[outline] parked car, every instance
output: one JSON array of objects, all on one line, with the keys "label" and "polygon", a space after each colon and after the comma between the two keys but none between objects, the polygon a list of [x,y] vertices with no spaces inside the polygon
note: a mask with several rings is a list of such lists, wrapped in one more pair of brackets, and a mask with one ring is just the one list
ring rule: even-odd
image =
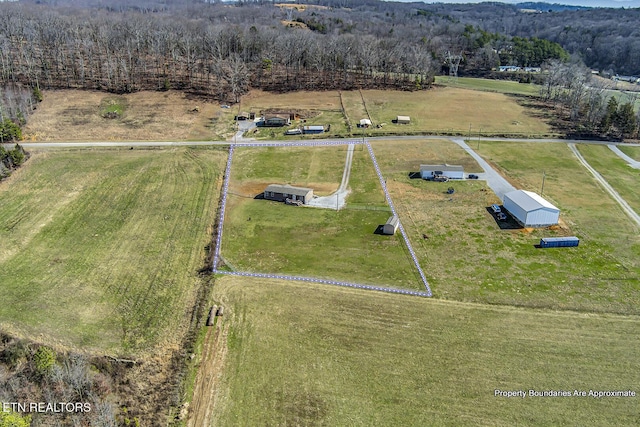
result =
[{"label": "parked car", "polygon": [[479,178],[478,175],[474,174],[469,174],[468,177],[468,179],[477,179]]},{"label": "parked car", "polygon": [[497,219],[501,221],[505,221],[507,218],[506,214],[502,212],[501,212],[497,214]]},{"label": "parked car", "polygon": [[491,205],[492,212],[496,214],[501,212],[501,208],[496,204]]}]

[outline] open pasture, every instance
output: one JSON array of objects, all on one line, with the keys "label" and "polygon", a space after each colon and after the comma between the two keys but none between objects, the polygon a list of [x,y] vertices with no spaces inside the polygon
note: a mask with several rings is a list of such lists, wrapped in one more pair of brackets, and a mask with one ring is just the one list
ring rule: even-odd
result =
[{"label": "open pasture", "polygon": [[535,96],[539,95],[540,87],[539,85],[528,83],[520,83],[515,81],[462,77],[454,78],[447,76],[435,76],[435,84],[440,85],[473,90],[494,92],[517,95],[531,96]]},{"label": "open pasture", "polygon": [[225,139],[233,134],[233,112],[229,109],[221,109],[219,104],[191,98],[186,94],[174,91],[162,92],[145,91],[117,96],[95,91],[66,90],[62,91],[44,91],[44,99],[30,117],[24,131],[25,139],[35,141],[148,141]]},{"label": "open pasture", "polygon": [[401,236],[385,236],[375,233],[379,226],[385,223],[390,214],[368,152],[360,146],[356,147],[350,181],[351,194],[347,198],[347,206],[339,211],[328,209],[289,206],[282,203],[255,198],[268,184],[283,183],[314,188],[314,193],[327,195],[338,188],[342,175],[347,146],[321,148],[306,147],[250,148],[238,148],[234,155],[221,252],[227,266],[238,271],[299,275],[358,283],[422,290],[422,285]]},{"label": "open pasture", "polygon": [[301,283],[231,277],[218,278],[214,292],[215,303],[225,305],[226,346],[215,350],[224,353],[225,361],[216,404],[212,411],[215,426],[251,425],[470,425],[633,425],[637,420],[637,397],[618,398],[568,397],[495,397],[495,390],[568,390],[636,390],[640,379],[640,368],[636,351],[640,343],[638,318],[476,305],[352,290]]},{"label": "open pasture", "polygon": [[[479,153],[498,168],[517,188],[540,192],[543,170],[546,174],[544,196],[561,209],[561,225],[551,230],[512,228],[496,221],[486,209],[490,204],[501,202],[483,181],[436,183],[413,179],[395,168],[395,164],[411,164],[415,155],[435,159],[442,151],[429,140],[417,141],[377,141],[372,144],[375,152],[395,153],[394,161],[379,160],[391,195],[436,297],[440,298],[524,306],[604,312],[637,313],[639,304],[640,242],[636,231],[614,201],[601,189],[573,156],[565,144],[481,142]],[[576,235],[582,239],[579,247],[566,250],[542,250],[535,247],[541,237]],[[455,188],[454,195],[445,194],[449,185]]]},{"label": "open pasture", "polygon": [[2,296],[0,307],[0,327],[17,335],[66,347],[117,354],[148,353],[161,343],[167,347],[179,343],[187,327],[201,281],[197,271],[204,266],[205,246],[210,241],[226,152],[219,149],[185,149],[164,150],[84,150],[35,153],[29,162],[8,180],[0,184],[0,289]]},{"label": "open pasture", "polygon": [[[551,127],[531,110],[519,104],[515,98],[504,94],[449,87],[436,87],[430,90],[409,93],[397,91],[363,90],[362,95],[374,126],[382,124],[382,128],[368,128],[365,133],[372,135],[395,133],[439,133],[467,135],[471,127],[471,135],[480,132],[485,134],[530,136],[551,134]],[[351,94],[348,102],[345,96],[345,109],[352,123],[356,123],[362,118],[362,99],[355,93]],[[411,124],[395,124],[391,122],[399,115],[410,116]]]}]

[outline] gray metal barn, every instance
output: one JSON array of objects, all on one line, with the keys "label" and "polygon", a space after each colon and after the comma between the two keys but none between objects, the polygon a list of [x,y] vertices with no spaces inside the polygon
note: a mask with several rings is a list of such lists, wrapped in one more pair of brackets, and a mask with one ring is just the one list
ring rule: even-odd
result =
[{"label": "gray metal barn", "polygon": [[548,201],[537,194],[526,190],[517,190],[504,194],[503,206],[519,224],[525,227],[544,227],[558,224],[560,210]]},{"label": "gray metal barn", "polygon": [[289,185],[270,184],[264,191],[264,198],[268,200],[280,201],[283,202],[289,199],[293,201],[300,201],[304,204],[307,204],[313,197],[313,188],[296,187]]}]

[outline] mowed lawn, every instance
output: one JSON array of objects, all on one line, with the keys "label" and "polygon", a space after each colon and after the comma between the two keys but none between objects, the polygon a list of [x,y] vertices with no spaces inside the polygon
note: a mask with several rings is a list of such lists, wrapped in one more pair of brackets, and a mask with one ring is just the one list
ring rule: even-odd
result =
[{"label": "mowed lawn", "polygon": [[640,344],[640,326],[638,318],[466,304],[292,282],[226,277],[218,279],[214,291],[215,303],[225,305],[225,316],[219,320],[226,332],[226,345],[225,364],[213,413],[216,426],[257,425],[344,425],[357,426],[390,425],[415,426],[420,425],[493,426],[538,425],[542,426],[575,425],[619,426],[637,424],[637,398],[549,397],[495,397],[495,390],[575,391],[636,390],[640,380],[640,365],[636,351]]},{"label": "mowed lawn", "polygon": [[[442,162],[456,158],[431,140],[394,142],[380,141],[372,144],[378,158],[394,203],[436,297],[464,301],[586,311],[638,314],[640,303],[640,238],[637,231],[617,205],[600,187],[572,154],[565,143],[532,143],[482,142],[478,151],[518,188],[540,192],[544,170],[545,176],[544,196],[561,209],[560,226],[553,229],[520,229],[513,223],[498,223],[486,208],[493,203],[502,203],[484,182],[473,180],[436,183],[409,178],[406,173],[423,159],[435,160],[440,156]],[[535,247],[541,237],[576,235],[582,240],[578,248],[541,250]],[[454,194],[445,194],[448,187],[456,189]]]},{"label": "mowed lawn", "polygon": [[[435,87],[431,90],[412,92],[373,90],[364,90],[360,92],[343,92],[344,105],[347,115],[354,126],[353,132],[357,135],[359,131],[355,126],[364,117],[363,99],[374,126],[382,124],[381,128],[368,128],[365,133],[372,135],[392,133],[454,133],[467,135],[470,129],[473,136],[481,132],[485,134],[535,136],[551,134],[551,128],[539,115],[519,103],[516,97],[506,94],[451,87]],[[399,115],[410,116],[411,124],[395,124],[391,122]]]},{"label": "mowed lawn", "polygon": [[374,233],[391,215],[368,152],[361,146],[356,147],[350,181],[351,194],[347,198],[347,207],[340,210],[288,206],[283,203],[254,198],[270,183],[289,184],[314,188],[314,193],[328,195],[337,189],[341,180],[346,156],[346,146],[320,148],[238,148],[234,156],[221,252],[227,266],[235,271],[298,275],[359,283],[424,290],[401,236],[385,236]]},{"label": "mowed lawn", "polygon": [[197,271],[204,266],[205,247],[210,240],[226,153],[219,149],[184,149],[163,150],[85,150],[35,153],[28,163],[0,186],[0,289],[2,296],[0,307],[0,326],[7,331],[37,340],[65,346],[118,354],[143,353],[151,351],[157,344],[172,345],[178,343],[187,326],[201,280]]}]

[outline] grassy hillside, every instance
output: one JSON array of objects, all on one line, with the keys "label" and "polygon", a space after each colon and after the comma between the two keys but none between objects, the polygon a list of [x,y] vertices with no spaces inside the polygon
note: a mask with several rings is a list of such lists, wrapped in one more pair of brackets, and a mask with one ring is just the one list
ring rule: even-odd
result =
[{"label": "grassy hillside", "polygon": [[225,152],[217,149],[177,149],[171,150],[134,151],[94,150],[36,153],[27,165],[0,186],[0,290],[2,297],[0,308],[0,326],[7,331],[68,346],[116,353],[148,351],[161,342],[169,345],[178,341],[185,329],[200,281],[197,272],[204,265],[205,247],[209,239],[217,205],[220,172],[225,160]]},{"label": "grassy hillside", "polygon": [[633,425],[637,420],[637,398],[549,397],[508,398],[495,396],[495,390],[562,390],[573,391],[635,389],[640,380],[640,367],[636,354],[640,341],[638,318],[586,315],[573,313],[471,305],[294,283],[226,277],[218,280],[214,290],[216,302],[225,305],[226,348],[220,350],[226,359],[216,406],[212,411],[219,426],[246,425],[467,425],[471,426],[554,425]]}]

